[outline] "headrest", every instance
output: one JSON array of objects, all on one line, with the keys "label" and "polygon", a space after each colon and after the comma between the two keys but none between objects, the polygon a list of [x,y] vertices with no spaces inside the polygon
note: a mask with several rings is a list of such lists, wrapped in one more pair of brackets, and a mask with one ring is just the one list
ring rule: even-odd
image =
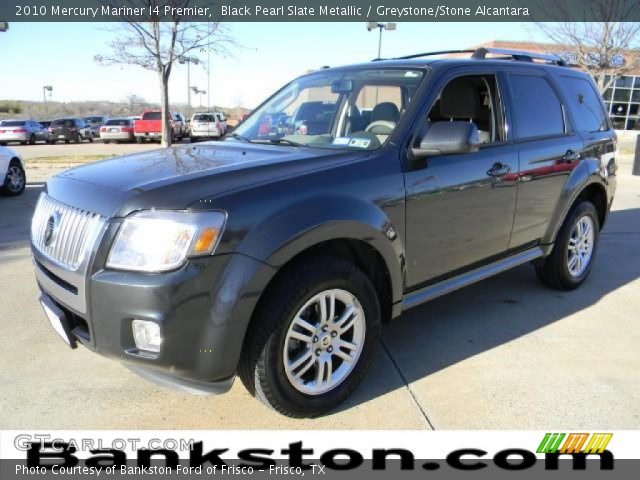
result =
[{"label": "headrest", "polygon": [[482,99],[478,87],[469,78],[461,77],[449,82],[442,91],[440,103],[440,110],[443,117],[454,119],[469,119],[478,117],[482,110]]},{"label": "headrest", "polygon": [[394,103],[390,102],[384,102],[378,104],[373,108],[371,116],[371,121],[377,121],[382,120],[386,121],[397,122],[399,115],[399,111],[397,107]]}]

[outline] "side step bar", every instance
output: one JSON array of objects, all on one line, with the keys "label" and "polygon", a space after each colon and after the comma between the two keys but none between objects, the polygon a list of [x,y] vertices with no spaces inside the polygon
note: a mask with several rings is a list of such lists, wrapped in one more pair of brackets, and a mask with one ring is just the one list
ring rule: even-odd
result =
[{"label": "side step bar", "polygon": [[459,275],[432,285],[430,285],[412,293],[405,295],[402,301],[402,312],[428,301],[477,282],[512,268],[531,261],[543,256],[544,252],[540,246],[524,251],[504,259]]}]

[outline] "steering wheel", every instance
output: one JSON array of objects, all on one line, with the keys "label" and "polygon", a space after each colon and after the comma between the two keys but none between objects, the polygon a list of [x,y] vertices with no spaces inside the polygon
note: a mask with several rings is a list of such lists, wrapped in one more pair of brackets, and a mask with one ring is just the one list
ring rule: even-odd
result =
[{"label": "steering wheel", "polygon": [[372,122],[366,127],[365,131],[370,132],[377,135],[390,135],[395,127],[396,126],[395,122],[383,120],[378,120],[373,122]]}]

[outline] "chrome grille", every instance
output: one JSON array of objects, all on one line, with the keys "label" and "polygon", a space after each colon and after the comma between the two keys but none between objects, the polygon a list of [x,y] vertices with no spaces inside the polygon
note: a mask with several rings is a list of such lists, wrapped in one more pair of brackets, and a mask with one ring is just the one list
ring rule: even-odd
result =
[{"label": "chrome grille", "polygon": [[34,247],[44,255],[64,268],[71,270],[77,270],[83,262],[88,251],[92,246],[104,222],[103,216],[64,204],[52,198],[43,192],[38,200],[32,221],[31,230],[31,237]]}]

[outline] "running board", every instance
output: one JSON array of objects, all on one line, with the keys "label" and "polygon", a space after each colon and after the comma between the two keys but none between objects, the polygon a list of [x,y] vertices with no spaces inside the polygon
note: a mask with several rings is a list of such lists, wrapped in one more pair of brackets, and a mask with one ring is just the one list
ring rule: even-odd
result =
[{"label": "running board", "polygon": [[432,285],[430,285],[412,293],[405,295],[402,301],[402,311],[404,311],[433,299],[477,282],[512,268],[531,261],[543,256],[544,252],[542,248],[537,247],[519,253],[504,259],[459,275]]}]

